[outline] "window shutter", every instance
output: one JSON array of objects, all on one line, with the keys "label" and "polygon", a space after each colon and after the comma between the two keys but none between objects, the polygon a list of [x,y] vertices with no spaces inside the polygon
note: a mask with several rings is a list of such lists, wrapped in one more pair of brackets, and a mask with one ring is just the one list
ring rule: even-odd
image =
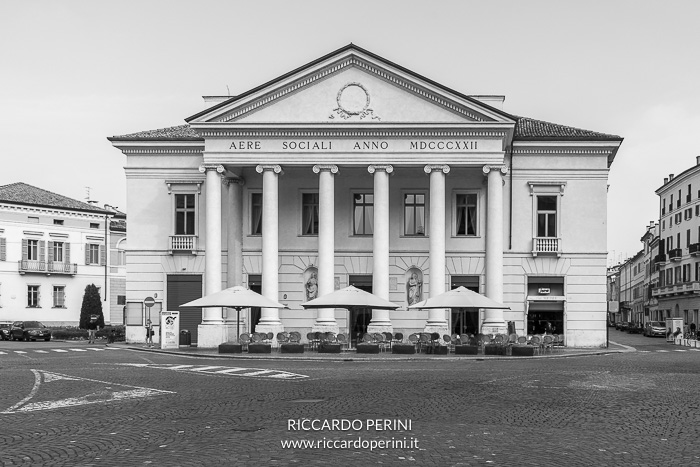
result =
[{"label": "window shutter", "polygon": [[37,295],[36,306],[39,307],[41,307],[40,306],[41,300],[40,302],[41,296],[41,291],[40,286],[37,286]]},{"label": "window shutter", "polygon": [[6,261],[6,239],[4,238],[0,238],[0,261]]},{"label": "window shutter", "polygon": [[90,244],[85,244],[85,264],[88,265],[90,264]]},{"label": "window shutter", "polygon": [[48,262],[53,262],[54,260],[54,243],[53,241],[49,241],[48,244]]},{"label": "window shutter", "polygon": [[106,250],[104,245],[100,245],[99,248],[99,257],[100,265],[102,266],[106,265]]},{"label": "window shutter", "polygon": [[25,261],[27,260],[28,256],[28,239],[22,239],[22,260]]},{"label": "window shutter", "polygon": [[46,253],[45,249],[46,241],[40,240],[39,242],[38,240],[39,246],[39,261],[43,263],[45,261],[46,257]]},{"label": "window shutter", "polygon": [[66,263],[70,263],[70,243],[66,242],[64,244],[64,262]]}]

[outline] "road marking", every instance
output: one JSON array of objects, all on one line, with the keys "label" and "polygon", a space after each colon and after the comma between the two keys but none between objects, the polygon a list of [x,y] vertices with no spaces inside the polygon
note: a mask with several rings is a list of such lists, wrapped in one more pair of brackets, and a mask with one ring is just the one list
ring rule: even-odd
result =
[{"label": "road marking", "polygon": [[25,354],[28,352],[24,351],[14,351],[15,353],[20,354]]},{"label": "road marking", "polygon": [[227,368],[223,366],[190,365],[157,364],[141,363],[123,363],[118,365],[146,368],[169,370],[202,374],[259,378],[268,378],[282,380],[295,380],[308,378],[308,375],[299,374],[278,370],[271,369],[249,368],[235,367]]},{"label": "road marking", "polygon": [[68,352],[67,350],[59,349],[50,349],[54,352],[66,353]]},{"label": "road marking", "polygon": [[35,350],[36,353],[48,353],[48,351],[44,350]]},{"label": "road marking", "polygon": [[79,352],[84,352],[88,351],[85,349],[71,348],[68,350]]},{"label": "road marking", "polygon": [[[123,401],[130,399],[172,394],[176,392],[103,381],[32,369],[35,376],[35,383],[29,395],[16,404],[1,413],[7,414],[36,411],[93,404],[101,404],[107,402]],[[86,382],[93,383],[92,387],[98,386],[96,390],[91,388],[92,392],[81,396],[62,399],[36,402],[30,402],[36,395],[43,384],[52,383],[61,381],[78,382],[82,383],[81,389]],[[114,391],[113,386],[120,386],[128,389]]]}]

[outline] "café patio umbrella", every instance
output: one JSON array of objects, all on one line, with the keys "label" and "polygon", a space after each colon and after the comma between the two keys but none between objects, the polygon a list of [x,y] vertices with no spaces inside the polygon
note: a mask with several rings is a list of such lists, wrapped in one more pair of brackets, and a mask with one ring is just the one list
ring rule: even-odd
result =
[{"label": "caf\u00e9 patio umbrella", "polygon": [[326,294],[320,297],[301,304],[302,307],[310,309],[329,308],[344,308],[348,309],[357,308],[385,309],[392,310],[399,308],[399,305],[390,302],[353,286],[351,286]]},{"label": "caf\u00e9 patio umbrella", "polygon": [[511,308],[476,292],[470,290],[462,286],[457,288],[429,298],[408,307],[410,309],[463,308],[505,309]]},{"label": "caf\u00e9 patio umbrella", "polygon": [[286,306],[246,288],[241,286],[235,286],[223,290],[186,303],[179,306],[184,307],[223,307],[234,308],[237,312],[237,340],[239,333],[240,311],[244,308],[258,307],[263,308],[286,308]]}]

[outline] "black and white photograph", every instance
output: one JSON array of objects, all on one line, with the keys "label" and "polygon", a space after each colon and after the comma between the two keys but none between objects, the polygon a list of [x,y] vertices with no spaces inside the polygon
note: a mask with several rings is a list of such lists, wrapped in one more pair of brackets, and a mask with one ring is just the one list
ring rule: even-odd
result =
[{"label": "black and white photograph", "polygon": [[700,143],[700,61],[695,58],[700,44],[700,4],[692,1],[420,0],[181,1],[10,0],[0,3],[0,434],[1,466],[287,466],[291,465],[486,466],[700,466]]}]

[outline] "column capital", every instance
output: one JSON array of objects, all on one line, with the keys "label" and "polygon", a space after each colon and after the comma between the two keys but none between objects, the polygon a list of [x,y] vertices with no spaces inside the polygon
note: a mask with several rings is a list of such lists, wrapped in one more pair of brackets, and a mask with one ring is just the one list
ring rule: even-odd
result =
[{"label": "column capital", "polygon": [[429,164],[424,166],[424,173],[429,174],[434,171],[441,171],[445,174],[449,173],[451,169],[449,165],[433,164]]},{"label": "column capital", "polygon": [[338,172],[338,166],[333,164],[316,164],[318,165],[314,165],[312,169],[314,173],[318,174],[322,171],[329,171],[333,174],[339,173]]},{"label": "column capital", "polygon": [[257,165],[255,169],[257,173],[263,173],[263,171],[268,170],[274,171],[274,173],[279,174],[283,171],[280,165],[276,164],[259,164],[261,165]]},{"label": "column capital", "polygon": [[500,171],[502,175],[506,175],[508,171],[508,167],[505,165],[484,165],[482,169],[482,170],[485,175],[489,173],[489,172],[493,170],[496,171]]},{"label": "column capital", "polygon": [[368,172],[373,175],[376,171],[381,170],[385,171],[387,174],[391,174],[393,171],[393,166],[390,164],[373,164],[368,166]]},{"label": "column capital", "polygon": [[237,185],[244,186],[245,184],[245,179],[240,177],[225,177],[223,181],[223,182],[226,186],[233,185]]},{"label": "column capital", "polygon": [[201,164],[199,168],[199,173],[204,173],[209,170],[216,170],[217,173],[222,174],[224,173],[226,169],[225,169],[223,165],[217,164]]}]

